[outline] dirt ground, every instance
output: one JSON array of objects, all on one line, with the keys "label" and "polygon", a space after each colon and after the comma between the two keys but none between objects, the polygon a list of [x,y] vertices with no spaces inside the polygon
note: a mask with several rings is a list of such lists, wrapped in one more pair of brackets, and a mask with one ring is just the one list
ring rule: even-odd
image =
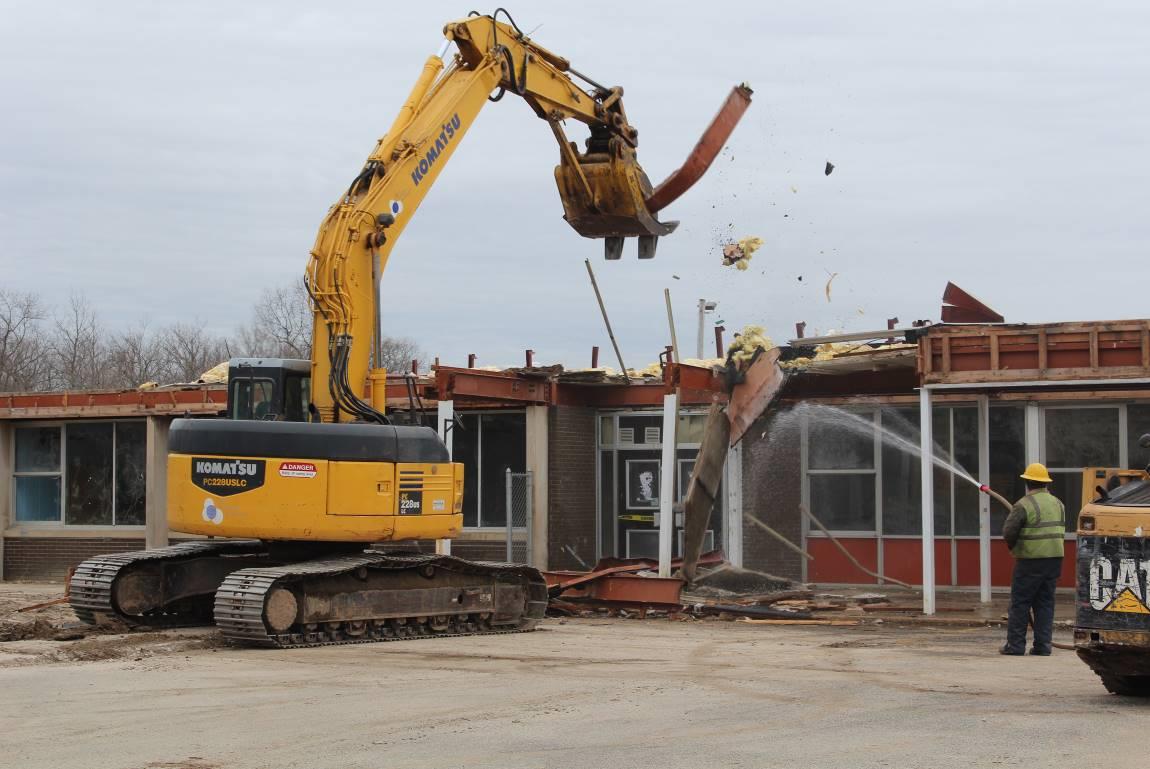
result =
[{"label": "dirt ground", "polygon": [[4,726],[0,765],[25,769],[87,767],[106,769],[346,769],[482,767],[791,767],[1142,766],[1141,735],[1150,704],[1110,696],[1072,652],[1056,650],[1051,658],[998,656],[1002,631],[994,628],[863,625],[853,627],[763,626],[736,622],[609,619],[548,620],[536,633],[279,651],[241,649],[223,645],[210,628],[148,633],[98,633],[65,642],[50,639],[77,634],[66,606],[15,616],[11,608],[59,595],[59,586],[0,586],[0,629],[39,618],[52,627],[37,638],[0,642],[0,721]]}]

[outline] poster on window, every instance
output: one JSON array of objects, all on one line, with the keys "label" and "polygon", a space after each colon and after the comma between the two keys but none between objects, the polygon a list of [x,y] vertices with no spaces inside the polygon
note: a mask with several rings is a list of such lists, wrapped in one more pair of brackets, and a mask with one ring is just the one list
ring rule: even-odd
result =
[{"label": "poster on window", "polygon": [[678,475],[677,476],[677,499],[681,501],[685,500],[695,461],[692,457],[692,459],[678,459],[677,464]]},{"label": "poster on window", "polygon": [[657,509],[659,505],[660,471],[660,460],[626,460],[626,507],[630,510],[642,510]]}]

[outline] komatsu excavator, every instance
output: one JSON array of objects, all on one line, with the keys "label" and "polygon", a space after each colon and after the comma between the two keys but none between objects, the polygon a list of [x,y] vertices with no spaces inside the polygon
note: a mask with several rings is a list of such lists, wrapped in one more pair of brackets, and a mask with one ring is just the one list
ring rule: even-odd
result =
[{"label": "komatsu excavator", "polygon": [[[658,237],[671,233],[676,223],[659,221],[655,213],[692,185],[718,153],[751,98],[749,88],[737,87],[685,165],[655,190],[636,160],[637,133],[624,112],[621,87],[606,88],[573,70],[567,60],[531,42],[502,8],[491,16],[473,15],[445,26],[444,35],[457,51],[446,66],[442,56],[431,56],[390,129],[323,221],[307,267],[306,282],[314,314],[312,361],[235,359],[229,365],[228,419],[175,419],[170,429],[167,500],[170,531],[207,537],[159,549],[90,558],[77,567],[71,583],[71,606],[84,622],[117,621],[136,628],[215,623],[227,638],[249,645],[291,647],[460,634],[529,631],[544,615],[548,592],[539,571],[526,566],[471,562],[445,555],[372,551],[371,543],[454,538],[461,531],[464,473],[433,429],[393,424],[384,413],[386,374],[380,364],[379,281],[396,241],[485,104],[511,93],[522,98],[550,127],[561,149],[555,175],[566,219],[580,235],[605,239],[606,257],[619,259],[625,238],[637,237],[640,258],[653,257]],[[584,153],[568,140],[562,126],[570,118],[591,128]]]}]

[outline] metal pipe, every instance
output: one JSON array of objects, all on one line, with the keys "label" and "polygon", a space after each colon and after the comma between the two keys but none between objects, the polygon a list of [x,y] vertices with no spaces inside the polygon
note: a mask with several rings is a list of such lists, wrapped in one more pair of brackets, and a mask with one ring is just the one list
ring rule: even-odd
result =
[{"label": "metal pipe", "polygon": [[611,342],[619,363],[620,369],[626,383],[630,385],[630,378],[622,358],[620,350],[612,329],[598,285],[589,259],[585,259],[585,263],[596,298]]},{"label": "metal pipe", "polygon": [[667,316],[671,335],[674,363],[681,363],[681,358],[677,341],[677,336],[673,316],[670,293],[669,288],[665,288],[664,291]]},{"label": "metal pipe", "polygon": [[714,328],[716,349],[716,357],[721,358],[725,357],[723,333],[725,330],[725,326],[719,325]]},{"label": "metal pipe", "polygon": [[805,338],[801,337],[789,340],[788,345],[793,346],[815,346],[828,343],[834,343],[852,341],[864,341],[876,339],[883,339],[893,337],[904,337],[908,331],[917,331],[918,329],[905,327],[903,328],[857,332],[835,335]]},{"label": "metal pipe", "polygon": [[533,362],[534,350],[530,349],[526,349],[525,354],[526,368],[533,368]]},{"label": "metal pipe", "polygon": [[591,364],[591,368],[598,368],[599,350],[599,346],[592,346]]},{"label": "metal pipe", "polygon": [[468,359],[467,368],[475,368],[477,355],[473,353],[468,354]]}]

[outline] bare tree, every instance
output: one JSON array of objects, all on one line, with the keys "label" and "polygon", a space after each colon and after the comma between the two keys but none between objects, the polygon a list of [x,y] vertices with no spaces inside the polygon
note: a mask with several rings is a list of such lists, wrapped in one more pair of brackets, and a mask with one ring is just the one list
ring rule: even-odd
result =
[{"label": "bare tree", "polygon": [[123,388],[133,388],[145,383],[154,381],[159,382],[165,373],[166,364],[164,352],[159,335],[149,332],[146,325],[142,324],[121,332],[110,339],[108,352],[109,366],[111,370],[110,385]]},{"label": "bare tree", "polygon": [[163,356],[163,365],[160,371],[160,383],[185,382],[194,382],[203,373],[228,358],[227,346],[222,340],[207,333],[201,325],[188,323],[175,323],[161,330],[158,341],[159,348]]},{"label": "bare tree", "polygon": [[106,345],[99,322],[87,299],[82,294],[73,294],[65,311],[55,314],[55,326],[50,345],[52,353],[52,389],[88,389],[108,386],[109,377],[107,364]]},{"label": "bare tree", "polygon": [[381,353],[381,364],[387,371],[398,373],[409,371],[413,360],[420,360],[423,355],[423,351],[415,340],[405,337],[390,337],[384,336]]},{"label": "bare tree", "polygon": [[310,358],[312,337],[312,315],[307,292],[301,279],[280,287],[265,289],[255,310],[256,321],[278,351],[279,357]]},{"label": "bare tree", "polygon": [[42,303],[36,295],[0,289],[0,391],[24,391],[46,387],[49,364],[46,345],[41,324],[46,316]]}]

